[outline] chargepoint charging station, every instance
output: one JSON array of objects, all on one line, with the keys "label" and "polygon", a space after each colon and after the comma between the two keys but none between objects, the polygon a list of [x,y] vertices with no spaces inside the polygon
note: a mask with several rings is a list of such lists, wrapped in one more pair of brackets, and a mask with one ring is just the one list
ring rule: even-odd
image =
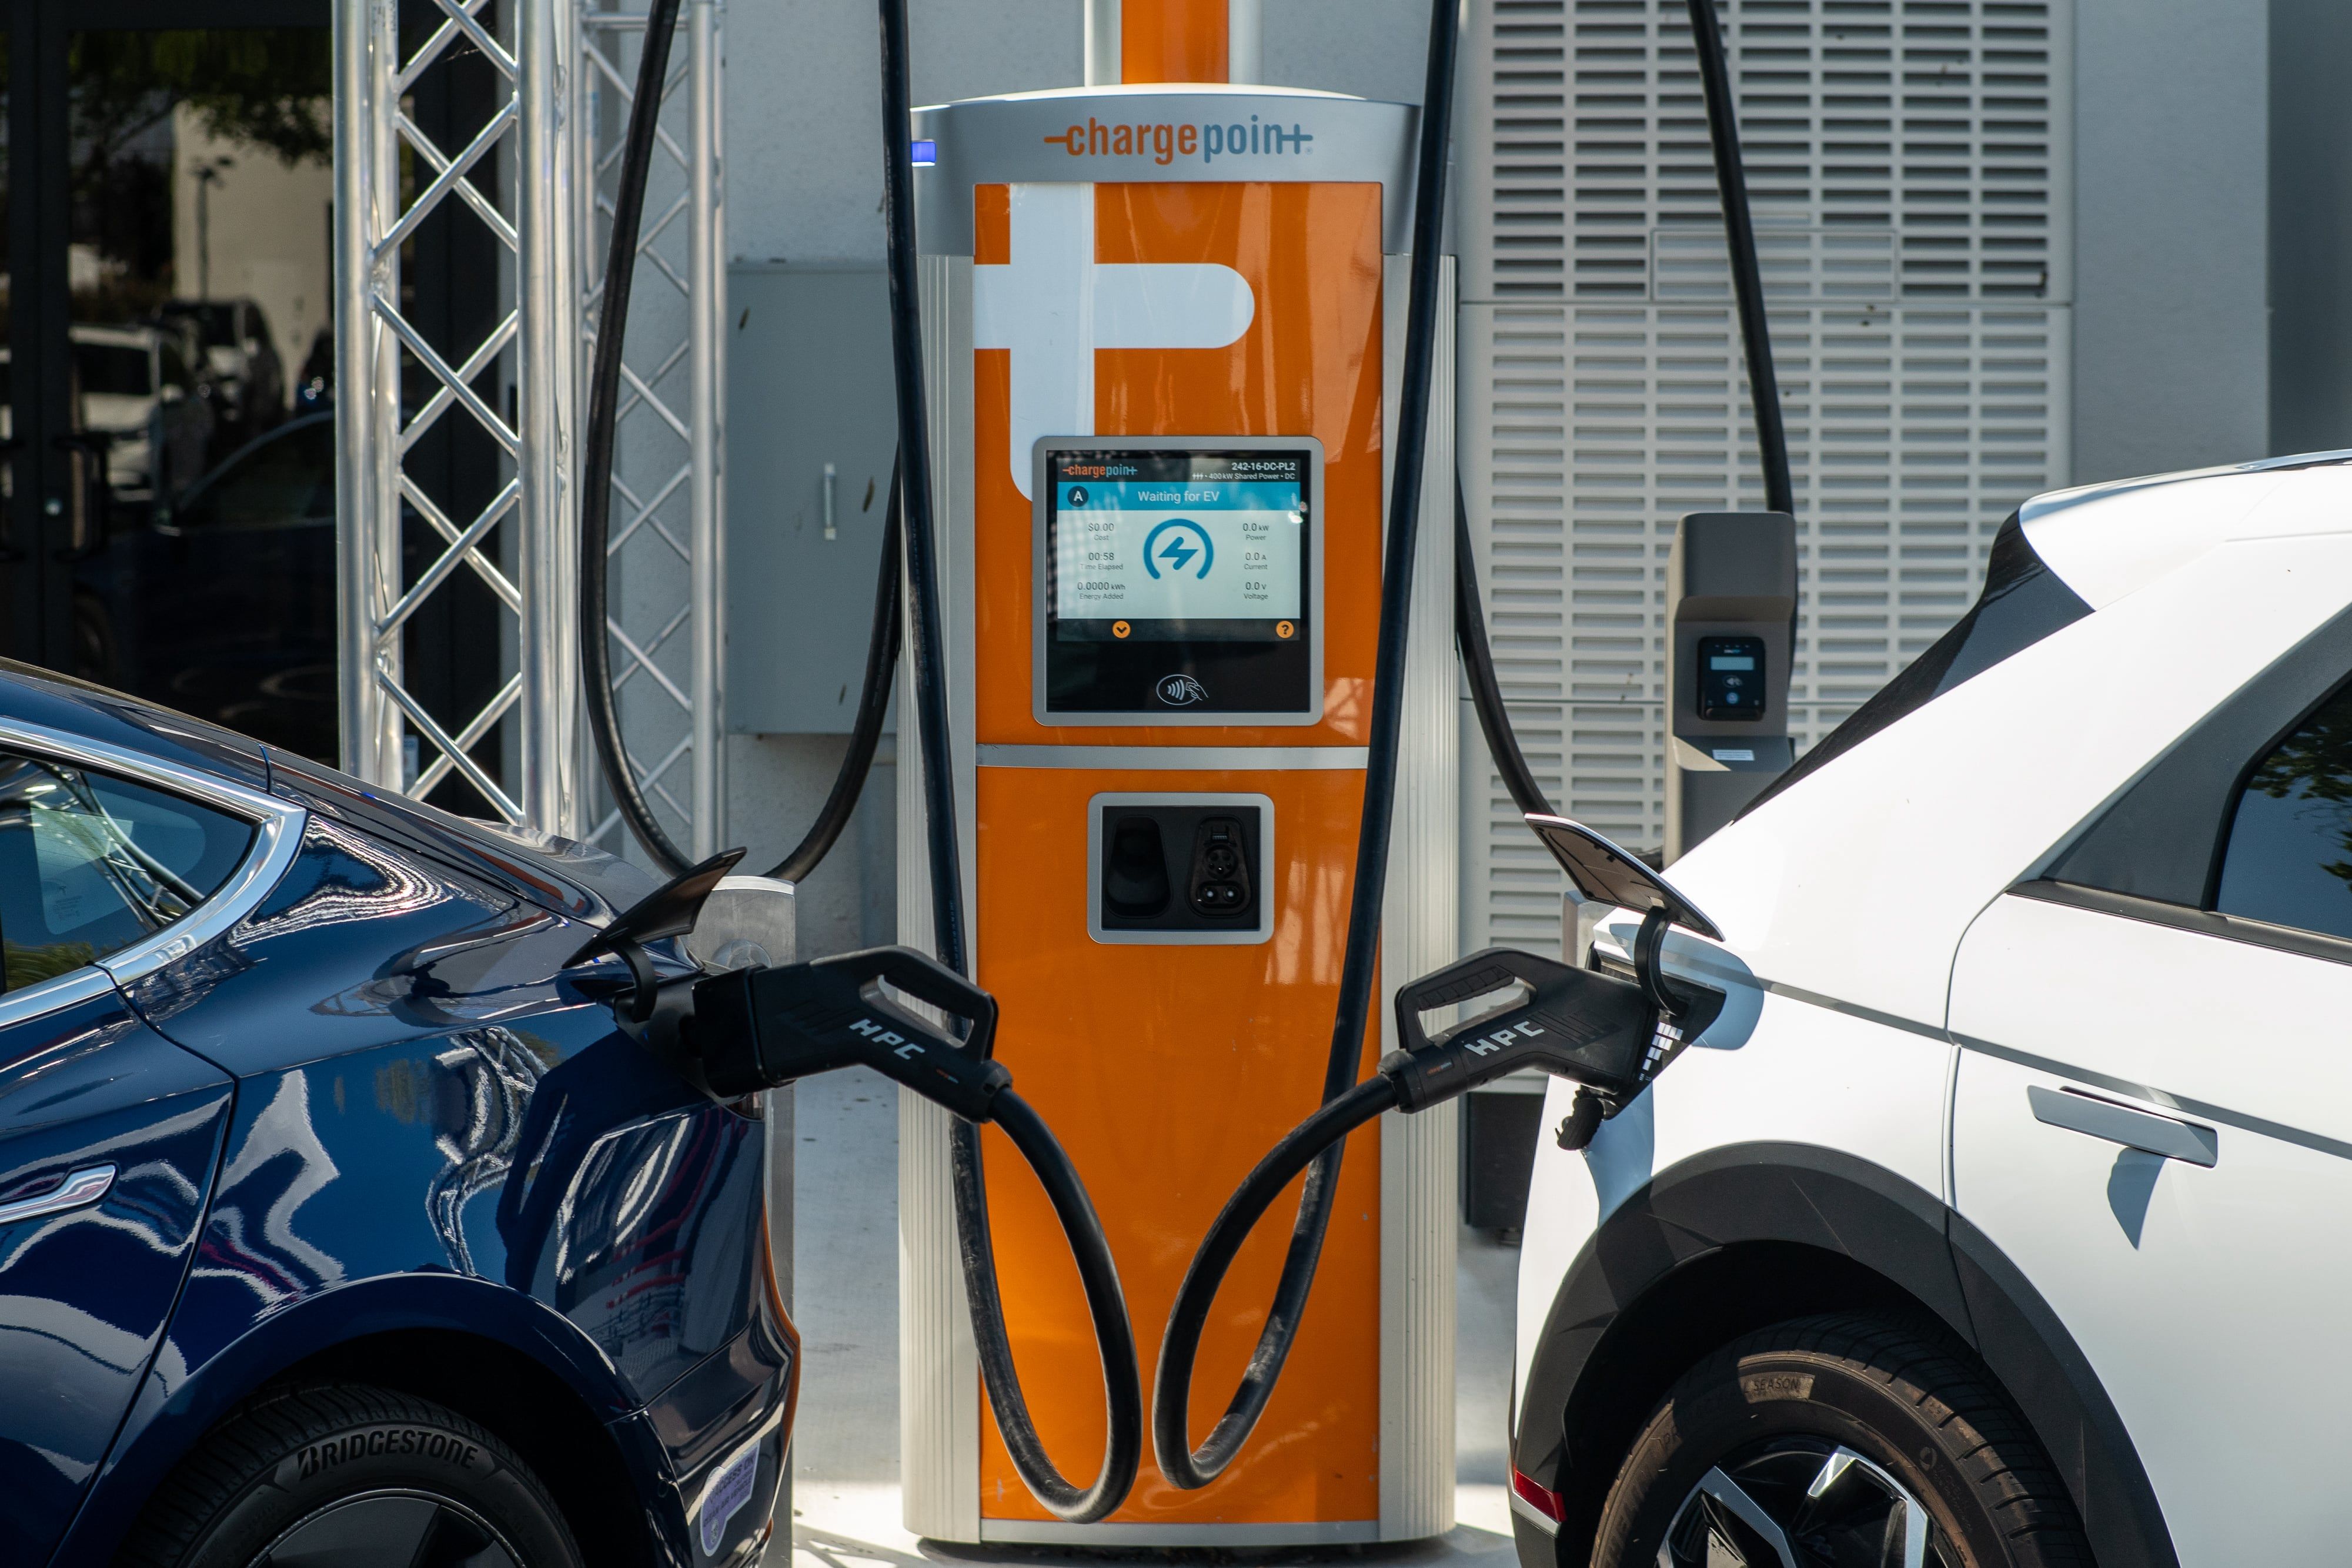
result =
[{"label": "chargepoint charging station", "polygon": [[1798,590],[1796,530],[1793,517],[1782,512],[1689,514],[1681,518],[1671,548],[1666,583],[1667,764],[1664,860],[1668,864],[1727,822],[1794,762],[1789,709]]},{"label": "chargepoint charging station", "polygon": [[[974,978],[1002,1007],[998,1050],[1088,1175],[1149,1365],[1188,1260],[1234,1184],[1321,1095],[1363,787],[1412,211],[1416,111],[1410,106],[1214,80],[1255,53],[1240,5],[1190,38],[1105,37],[1118,5],[1094,6],[1095,87],[951,103],[916,111],[916,226],[934,455],[945,656]],[[1107,1523],[1057,1521],[1024,1490],[986,1410],[958,1273],[946,1112],[908,1094],[901,1107],[902,1469],[907,1527],[938,1540],[1256,1547],[1436,1535],[1453,1524],[1453,1279],[1455,1149],[1452,1113],[1384,1121],[1344,1169],[1308,1319],[1252,1445],[1209,1490],[1177,1490],[1150,1466]],[[1381,964],[1392,977],[1420,974],[1452,956],[1455,921],[1455,688],[1448,638],[1452,556],[1421,551]],[[1015,1354],[1024,1365],[1088,1364],[1094,1352],[1059,1228],[1034,1186],[992,1183],[987,1211]],[[1244,1252],[1203,1343],[1201,1388],[1231,1387],[1255,1343],[1286,1239],[1272,1227]],[[1030,1404],[1047,1447],[1074,1464],[1101,1451],[1106,1415],[1091,1378],[1037,1385]],[[901,940],[931,945],[918,758],[901,766]],[[1451,470],[1450,330],[1437,350],[1429,472]],[[1380,1023],[1363,1040],[1363,1070],[1384,1051]]]},{"label": "chargepoint charging station", "polygon": [[[625,763],[604,638],[583,637],[590,732],[622,816],[670,879],[580,950],[627,959],[630,1025],[727,1096],[862,1063],[900,1083],[902,1490],[908,1528],[945,1541],[1264,1547],[1423,1539],[1451,1527],[1455,1099],[1528,1067],[1580,1084],[1560,1143],[1580,1148],[1704,1028],[1712,1004],[1664,976],[1665,932],[1715,926],[1630,852],[1550,811],[1512,731],[1482,623],[1457,481],[1454,555],[1419,550],[1431,470],[1450,467],[1452,277],[1443,230],[1458,0],[1433,3],[1423,109],[1219,81],[1256,57],[1254,3],[1089,0],[1089,88],[911,108],[905,0],[881,0],[886,221],[899,447],[856,732],[819,820],[771,874],[778,893],[823,859],[848,820],[885,719],[894,664],[918,721],[899,801],[902,946],[744,967],[660,979],[646,944],[691,932],[743,851],[686,864]],[[1454,690],[1435,615],[1447,606],[1486,746],[1534,831],[1587,901],[1644,911],[1628,979],[1496,947],[1446,964],[1455,929]],[[656,0],[630,122],[592,392],[581,528],[580,624],[604,625],[611,457],[630,269],[675,0]],[[1727,212],[1743,217],[1720,40],[1705,0],[1692,0]],[[1770,385],[1752,244],[1734,244],[1759,391]],[[1235,1391],[1202,1436],[1191,1416],[1201,1373]],[[989,1189],[989,1146],[1024,1163],[1037,1185]],[[1087,1338],[1101,1371],[1099,1408],[1066,1377]],[[1300,1196],[1286,1247],[1256,1225],[1294,1186]],[[1427,1018],[1502,992],[1515,998],[1431,1035]],[[1136,1321],[1162,1323],[1146,1408]],[[1219,1304],[1235,1273],[1271,1306]],[[1070,1452],[1100,1452],[1091,1484],[1068,1479]],[[1023,1361],[1055,1374],[1028,1398]],[[1332,1018],[1321,1069],[1307,1043]],[[1788,494],[1784,447],[1767,491]]]}]

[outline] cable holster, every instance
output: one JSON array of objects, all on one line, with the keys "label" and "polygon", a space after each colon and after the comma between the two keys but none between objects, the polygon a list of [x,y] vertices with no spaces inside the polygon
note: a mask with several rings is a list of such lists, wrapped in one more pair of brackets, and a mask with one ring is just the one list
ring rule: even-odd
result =
[{"label": "cable holster", "polygon": [[[799,964],[740,969],[697,981],[689,1035],[712,1089],[722,1095],[747,1093],[843,1067],[866,1065],[973,1124],[992,1120],[996,1096],[1013,1082],[1010,1071],[989,1059],[998,1014],[994,999],[930,957],[909,948],[890,946]],[[882,990],[884,983],[971,1025],[963,1040],[893,1002]]]}]

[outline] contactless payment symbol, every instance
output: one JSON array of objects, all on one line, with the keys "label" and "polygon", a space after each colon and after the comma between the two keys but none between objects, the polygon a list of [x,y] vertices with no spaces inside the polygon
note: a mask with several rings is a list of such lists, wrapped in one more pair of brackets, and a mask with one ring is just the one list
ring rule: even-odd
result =
[{"label": "contactless payment symbol", "polygon": [[1213,547],[1203,527],[1189,518],[1170,518],[1151,529],[1146,538],[1143,552],[1147,573],[1155,580],[1162,576],[1161,565],[1179,574],[1189,570],[1196,559],[1199,566],[1191,573],[1198,580],[1207,577],[1213,557]]},{"label": "contactless payment symbol", "polygon": [[1164,676],[1156,684],[1155,694],[1160,701],[1170,706],[1189,706],[1206,700],[1208,695],[1203,685],[1192,675],[1179,673]]}]

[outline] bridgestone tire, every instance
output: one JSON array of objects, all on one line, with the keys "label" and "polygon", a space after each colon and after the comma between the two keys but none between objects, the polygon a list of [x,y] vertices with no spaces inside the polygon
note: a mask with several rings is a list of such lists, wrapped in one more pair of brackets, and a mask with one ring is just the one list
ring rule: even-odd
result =
[{"label": "bridgestone tire", "polygon": [[[263,1397],[206,1435],[144,1508],[120,1560],[124,1568],[263,1568],[278,1548],[292,1546],[306,1562],[318,1556],[321,1533],[341,1528],[383,1548],[410,1531],[418,1536],[410,1562],[430,1568],[443,1561],[498,1563],[502,1554],[518,1568],[581,1568],[582,1559],[563,1518],[541,1481],[499,1437],[462,1416],[414,1396],[368,1385],[341,1385],[299,1389]],[[364,1549],[347,1560],[372,1562],[381,1552]]]},{"label": "bridgestone tire", "polygon": [[1790,1321],[1750,1333],[1706,1357],[1675,1383],[1636,1438],[1603,1504],[1591,1562],[1597,1568],[1655,1568],[1668,1533],[1710,1472],[1762,1450],[1812,1440],[1845,1448],[1879,1466],[1925,1507],[1938,1530],[1939,1549],[1972,1568],[2084,1568],[2094,1561],[2062,1479],[2007,1398],[1961,1346],[1935,1330],[1841,1313]]}]

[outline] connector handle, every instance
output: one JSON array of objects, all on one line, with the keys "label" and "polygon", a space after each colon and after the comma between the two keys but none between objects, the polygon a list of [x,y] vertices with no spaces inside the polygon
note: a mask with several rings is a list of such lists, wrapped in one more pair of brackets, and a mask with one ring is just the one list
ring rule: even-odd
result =
[{"label": "connector handle", "polygon": [[[1397,1037],[1403,1046],[1381,1059],[1378,1070],[1394,1084],[1399,1108],[1415,1113],[1512,1072],[1530,1068],[1590,1085],[1603,1095],[1623,1095],[1637,1087],[1641,1065],[1658,1016],[1640,988],[1614,977],[1513,949],[1490,947],[1400,988],[1395,1001]],[[1528,993],[1432,1039],[1422,1023],[1423,1012],[1522,986]]]},{"label": "connector handle", "polygon": [[[1010,1071],[990,1059],[998,1018],[994,998],[926,955],[901,946],[864,950],[803,964],[733,971],[698,981],[690,1032],[708,1082],[719,1093],[741,1094],[850,1065],[866,1065],[971,1122],[990,1121],[997,1094],[1011,1082]],[[968,1024],[963,1039],[896,1004],[882,992],[885,983]]]},{"label": "connector handle", "polygon": [[[853,978],[864,990],[877,979],[970,1025],[961,1045],[964,1052],[982,1061],[991,1060],[998,1017],[996,998],[930,956],[906,946],[887,946],[851,953],[816,961],[813,967]],[[869,993],[869,998],[887,1008],[888,1002]],[[908,1016],[893,1007],[889,1010],[902,1019]]]},{"label": "connector handle", "polygon": [[1568,970],[1569,967],[1520,950],[1496,947],[1482,950],[1400,988],[1396,997],[1398,1035],[1407,1051],[1424,1050],[1432,1043],[1421,1021],[1422,1013],[1474,999],[1520,984],[1534,989]]}]

